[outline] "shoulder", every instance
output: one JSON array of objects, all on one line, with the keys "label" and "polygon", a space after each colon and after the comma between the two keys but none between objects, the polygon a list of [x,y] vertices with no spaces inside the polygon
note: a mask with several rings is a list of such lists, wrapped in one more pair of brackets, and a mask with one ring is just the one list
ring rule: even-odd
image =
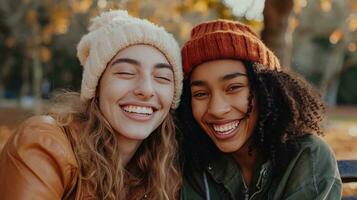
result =
[{"label": "shoulder", "polygon": [[302,156],[305,155],[311,159],[308,160],[313,160],[317,162],[323,161],[327,161],[328,160],[334,163],[336,162],[336,160],[333,152],[330,146],[319,136],[312,134],[308,134],[301,137],[297,138],[297,142],[299,146],[298,155],[298,156]]},{"label": "shoulder", "polygon": [[41,115],[43,116],[35,116],[28,119],[21,124],[9,140],[4,148],[22,157],[34,151],[38,152],[42,152],[60,160],[64,160],[70,164],[76,165],[76,163],[71,145],[67,137],[64,132],[63,128],[59,126],[53,118],[50,116]]},{"label": "shoulder", "polygon": [[191,166],[187,166],[184,168],[183,175],[183,182],[181,190],[181,199],[204,199],[204,193],[205,195],[203,176],[204,171],[203,170],[196,167]]},{"label": "shoulder", "polygon": [[0,192],[4,195],[4,199],[24,199],[26,194],[31,193],[35,199],[60,199],[74,190],[79,172],[78,165],[76,161],[75,156],[70,143],[62,128],[56,122],[51,116],[36,116],[28,119],[19,126],[15,133],[11,136],[1,152],[0,160]]},{"label": "shoulder", "polygon": [[313,175],[327,175],[327,170],[331,170],[331,175],[335,176],[337,174],[334,174],[337,169],[337,164],[335,156],[332,150],[328,144],[320,137],[312,134],[308,134],[301,137],[297,138],[297,143],[299,147],[295,157],[291,160],[290,167],[296,166],[294,168],[301,166],[303,171],[305,167],[305,170],[309,173],[313,173]]},{"label": "shoulder", "polygon": [[299,146],[297,154],[293,157],[285,171],[283,176],[280,180],[281,187],[285,189],[285,195],[302,194],[315,195],[340,195],[341,182],[337,166],[336,159],[332,150],[328,144],[323,139],[316,135],[309,134],[296,139]]}]

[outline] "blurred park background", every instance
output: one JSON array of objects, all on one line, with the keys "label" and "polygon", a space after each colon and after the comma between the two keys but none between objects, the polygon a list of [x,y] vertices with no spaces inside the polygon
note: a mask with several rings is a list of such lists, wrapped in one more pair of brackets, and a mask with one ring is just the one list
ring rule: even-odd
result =
[{"label": "blurred park background", "polygon": [[[292,68],[301,74],[317,88],[329,106],[325,129],[325,140],[330,144],[338,159],[357,159],[357,0],[266,0],[263,21],[258,21],[236,17],[236,12],[243,0],[110,0],[0,0],[0,149],[17,125],[30,116],[42,112],[52,92],[61,88],[68,88],[72,90],[79,90],[81,79],[81,67],[76,57],[76,46],[81,36],[86,33],[90,17],[95,16],[103,10],[116,9],[127,9],[131,15],[147,18],[152,21],[163,26],[175,36],[181,45],[189,38],[190,30],[194,25],[203,21],[219,18],[233,19],[245,22],[255,30],[280,59],[284,67]],[[357,184],[348,184],[343,191],[346,195],[357,194]]]}]

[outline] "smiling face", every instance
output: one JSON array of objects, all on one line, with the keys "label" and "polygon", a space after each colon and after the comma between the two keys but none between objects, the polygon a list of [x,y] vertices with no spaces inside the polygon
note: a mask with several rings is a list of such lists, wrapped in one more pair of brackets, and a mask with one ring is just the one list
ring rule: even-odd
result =
[{"label": "smiling face", "polygon": [[248,99],[250,92],[248,79],[245,66],[241,61],[224,59],[226,60],[217,60],[206,62],[195,67],[191,75],[191,88],[192,110],[194,118],[205,132],[222,152],[229,153],[238,153],[247,148],[247,144],[254,130],[257,119],[257,110],[254,105],[254,99],[252,103],[253,109],[247,118],[247,113],[249,105]]},{"label": "smiling face", "polygon": [[172,102],[174,94],[174,77],[172,68],[165,57],[160,51],[153,47],[148,45],[134,45],[120,51],[112,60],[108,65],[100,80],[99,87],[99,107],[102,113],[113,129],[118,135],[120,141],[135,141],[140,142],[149,136],[163,121],[169,112]]}]

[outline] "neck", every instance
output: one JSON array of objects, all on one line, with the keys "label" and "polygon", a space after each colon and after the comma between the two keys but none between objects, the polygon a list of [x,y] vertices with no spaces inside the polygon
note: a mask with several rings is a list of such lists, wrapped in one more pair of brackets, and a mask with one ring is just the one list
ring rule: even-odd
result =
[{"label": "neck", "polygon": [[142,140],[138,140],[127,138],[119,134],[118,135],[118,140],[120,153],[119,153],[121,158],[121,162],[123,166],[126,166],[128,163],[132,158],[142,142]]},{"label": "neck", "polygon": [[242,173],[245,183],[249,186],[252,180],[253,175],[253,171],[256,163],[257,158],[255,149],[254,151],[253,149],[249,154],[249,150],[248,145],[245,145],[243,148],[238,151],[233,153],[232,155],[236,162],[238,163]]}]

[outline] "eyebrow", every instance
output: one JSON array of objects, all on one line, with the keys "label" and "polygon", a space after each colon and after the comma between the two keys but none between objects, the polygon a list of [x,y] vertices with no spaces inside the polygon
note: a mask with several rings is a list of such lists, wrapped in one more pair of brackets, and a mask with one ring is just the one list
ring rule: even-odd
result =
[{"label": "eyebrow", "polygon": [[116,59],[116,60],[112,62],[111,66],[115,65],[116,64],[123,63],[127,63],[135,65],[141,65],[139,64],[141,63],[136,60],[128,58],[120,58]]},{"label": "eyebrow", "polygon": [[153,67],[160,69],[165,68],[169,69],[173,71],[173,67],[171,65],[164,63],[159,63],[157,64]]},{"label": "eyebrow", "polygon": [[[140,62],[134,59],[126,58],[119,58],[112,62],[111,66],[112,66],[119,63],[127,63],[139,66],[142,64]],[[159,69],[166,68],[172,70],[173,70],[172,66],[168,64],[164,63],[158,63],[157,65],[156,63],[154,67]]]},{"label": "eyebrow", "polygon": [[246,76],[248,75],[243,73],[237,72],[229,74],[224,75],[222,78],[221,78],[218,80],[224,81],[233,79],[240,76]]},{"label": "eyebrow", "polygon": [[[241,76],[246,76],[248,75],[243,73],[237,72],[236,73],[228,74],[227,74],[220,78],[218,79],[221,81],[231,80],[231,79]],[[208,84],[204,81],[200,80],[194,80],[196,81],[192,81],[190,84],[191,88],[193,86],[204,86]]]},{"label": "eyebrow", "polygon": [[190,84],[191,88],[193,86],[204,86],[208,84],[204,81],[200,80],[194,80],[196,81],[192,81]]}]

